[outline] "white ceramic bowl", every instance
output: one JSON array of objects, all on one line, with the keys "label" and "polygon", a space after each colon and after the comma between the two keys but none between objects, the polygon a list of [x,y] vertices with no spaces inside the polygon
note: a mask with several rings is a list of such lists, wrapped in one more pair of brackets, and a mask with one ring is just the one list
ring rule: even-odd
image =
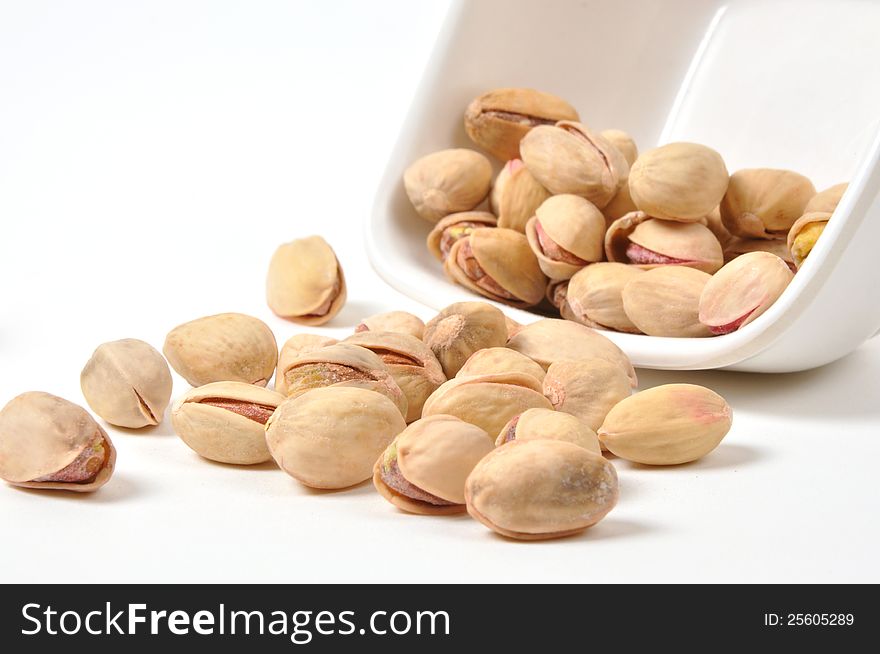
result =
[{"label": "white ceramic bowl", "polygon": [[[595,129],[620,128],[632,134],[642,150],[677,139],[705,143],[721,152],[731,172],[746,167],[792,168],[809,176],[819,190],[845,180],[851,184],[818,244],[783,296],[765,314],[734,334],[704,339],[674,339],[607,332],[638,366],[665,369],[727,368],[763,372],[796,371],[822,365],[847,354],[880,329],[880,38],[880,3],[855,0],[679,0],[603,1],[459,0],[453,3],[384,175],[366,231],[367,251],[376,270],[393,287],[434,309],[475,296],[447,281],[438,262],[426,251],[425,238],[431,226],[415,214],[404,194],[401,175],[409,163],[429,152],[450,147],[473,147],[463,132],[462,112],[472,98],[493,87],[518,86],[544,89],[564,97],[577,107],[583,121]],[[505,307],[509,315],[525,324],[538,318],[535,314]]]}]

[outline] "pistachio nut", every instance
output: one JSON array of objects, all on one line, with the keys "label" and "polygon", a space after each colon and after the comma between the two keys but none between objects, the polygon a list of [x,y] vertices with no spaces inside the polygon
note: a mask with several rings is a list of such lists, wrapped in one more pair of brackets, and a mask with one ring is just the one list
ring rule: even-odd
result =
[{"label": "pistachio nut", "polygon": [[507,337],[508,339],[515,335],[521,328],[522,330],[523,325],[515,320],[506,315],[504,315],[507,332]]},{"label": "pistachio nut", "polygon": [[406,168],[403,179],[406,193],[418,214],[427,221],[435,223],[447,215],[460,212],[470,211],[482,203],[489,193],[492,175],[492,168],[488,159],[480,153],[466,149],[447,149],[424,156]]},{"label": "pistachio nut", "polygon": [[456,242],[444,263],[445,273],[455,282],[474,292],[496,301],[522,308],[533,306],[543,299],[547,281],[524,235],[514,230],[499,228],[477,228],[467,237]]},{"label": "pistachio nut", "polygon": [[526,226],[526,234],[529,245],[537,258],[541,271],[552,280],[567,279],[589,263],[603,260],[604,256],[605,219],[601,212],[589,201],[574,195],[555,195],[546,200],[537,210]]},{"label": "pistachio nut", "polygon": [[533,408],[513,417],[502,429],[495,442],[496,447],[515,440],[522,441],[546,439],[569,442],[601,455],[601,448],[595,431],[580,419],[570,414],[547,409]]},{"label": "pistachio nut", "polygon": [[548,93],[526,88],[500,88],[486,92],[472,101],[465,112],[464,120],[465,130],[473,142],[501,161],[506,161],[519,157],[520,141],[534,126],[555,124],[558,120],[578,120],[577,111],[563,99]]},{"label": "pistachio nut", "polygon": [[277,248],[270,262],[266,285],[266,295],[269,308],[278,316],[304,325],[322,325],[339,313],[346,300],[346,285],[343,271],[331,246],[321,236],[311,236],[283,244]]},{"label": "pistachio nut", "polygon": [[840,200],[848,187],[848,183],[840,183],[824,190],[813,196],[806,204],[803,211],[804,214],[815,212],[824,212],[833,213],[838,205]]},{"label": "pistachio nut", "polygon": [[796,272],[796,268],[792,254],[785,240],[773,239],[746,239],[733,236],[724,248],[724,254],[725,262],[728,262],[737,257],[745,253],[758,251],[767,252],[775,255],[784,260],[792,272]]},{"label": "pistachio nut", "polygon": [[413,314],[405,311],[392,311],[374,315],[362,320],[355,329],[355,333],[368,332],[392,332],[409,335],[419,339],[423,337],[425,325],[421,319]]},{"label": "pistachio nut", "polygon": [[640,333],[639,329],[629,318],[624,310],[622,295],[622,291],[626,284],[644,273],[640,268],[619,263],[603,262],[589,265],[577,272],[569,282],[567,294],[567,303],[576,321],[589,327],[633,333]]},{"label": "pistachio nut", "polygon": [[724,249],[733,237],[724,225],[721,218],[720,207],[717,207],[705,216],[705,224],[716,237]]},{"label": "pistachio nut", "polygon": [[441,515],[465,512],[464,490],[466,479],[477,463],[493,449],[492,439],[484,430],[450,415],[434,415],[410,424],[380,456],[373,468],[373,482],[380,495],[397,507],[407,512],[428,515]]},{"label": "pistachio nut", "polygon": [[641,210],[626,215],[611,224],[605,236],[605,248],[608,261],[634,264],[646,269],[664,265],[675,265],[686,266],[714,274],[723,264],[723,252],[720,244],[710,229],[699,222],[685,223],[653,218]]},{"label": "pistachio nut", "polygon": [[507,162],[498,175],[490,197],[490,206],[498,217],[498,227],[513,229],[520,232],[525,232],[526,223],[534,214],[537,208],[551,195],[534,177],[528,170],[520,159],[512,159]]},{"label": "pistachio nut", "polygon": [[637,210],[630,193],[628,179],[620,187],[615,195],[609,203],[601,210],[605,219],[606,226],[606,230],[613,222],[627,214]]},{"label": "pistachio nut", "polygon": [[640,155],[631,170],[629,180],[630,193],[637,208],[653,217],[684,222],[697,221],[711,212],[721,201],[728,187],[729,175],[723,160],[716,151],[706,146],[694,143],[679,142],[668,144],[648,151]]},{"label": "pistachio nut", "polygon": [[620,366],[601,359],[590,359],[557,361],[550,365],[543,382],[543,392],[556,411],[570,414],[578,418],[593,430],[597,430],[607,414],[618,402],[630,396],[632,387],[631,382],[625,371]]},{"label": "pistachio nut", "polygon": [[567,300],[568,288],[570,280],[555,280],[549,284],[545,295],[548,302],[559,311],[560,316],[566,320],[578,321]]},{"label": "pistachio nut", "polygon": [[428,398],[423,408],[423,417],[440,414],[453,415],[465,421],[480,427],[490,434],[497,434],[510,418],[529,408],[552,408],[549,401],[542,395],[540,382],[530,375],[511,372],[452,378],[443,384]]},{"label": "pistachio nut", "polygon": [[732,260],[717,272],[704,287],[699,303],[699,319],[714,334],[718,335],[730,333],[751,322],[766,311],[782,294],[793,277],[793,273],[782,259],[770,253],[757,251],[744,254]]},{"label": "pistachio nut", "polygon": [[804,176],[792,171],[786,170],[761,168],[740,170],[731,175],[729,185],[720,206],[721,217],[724,225],[731,234],[744,238],[784,238],[794,221],[803,214],[806,205],[816,192],[812,182]]},{"label": "pistachio nut", "polygon": [[269,461],[271,456],[267,447],[264,427],[269,418],[286,397],[274,391],[241,382],[215,382],[192,389],[176,401],[171,412],[172,425],[183,442],[198,454],[207,459],[227,464],[250,465]]},{"label": "pistachio nut", "polygon": [[617,129],[608,129],[600,131],[599,135],[605,139],[620,151],[630,168],[633,165],[638,157],[638,149],[634,140],[627,132]]},{"label": "pistachio nut", "polygon": [[369,331],[354,334],[343,341],[370,350],[384,362],[389,372],[407,399],[406,423],[419,419],[425,401],[446,379],[439,362],[429,347],[419,339],[409,334],[390,332],[377,332]]},{"label": "pistachio nut", "polygon": [[506,347],[490,347],[474,352],[457,373],[456,377],[476,376],[497,373],[517,373],[528,374],[540,382],[544,379],[545,373],[544,369],[534,361],[518,352]]},{"label": "pistachio nut", "polygon": [[812,212],[805,214],[796,220],[788,234],[787,247],[790,252],[794,265],[799,269],[812,250],[825,228],[832,214],[828,212]]},{"label": "pistachio nut", "polygon": [[338,340],[334,338],[315,334],[296,334],[288,339],[281,348],[278,359],[275,378],[275,390],[286,397],[288,393],[287,382],[283,372],[288,369],[292,361],[302,355],[313,352],[327,346],[337,344]]},{"label": "pistachio nut", "polygon": [[465,496],[469,514],[497,533],[510,538],[525,540],[557,538],[575,534],[597,523],[616,505],[619,493],[617,475],[613,465],[602,456],[577,445],[563,441],[543,439],[537,440],[513,441],[495,449],[478,463],[466,481]]},{"label": "pistachio nut", "polygon": [[528,169],[541,184],[553,194],[572,194],[584,197],[601,209],[609,203],[629,174],[629,166],[620,151],[601,136],[593,133],[583,124],[570,121],[561,121],[554,125],[543,125],[535,128],[524,137],[521,144],[522,159]]},{"label": "pistachio nut", "polygon": [[193,386],[199,386],[215,381],[241,381],[264,387],[272,376],[277,362],[278,352],[274,334],[268,326],[257,318],[237,313],[225,313],[200,318],[175,327],[166,337],[163,349],[163,354],[172,368]]},{"label": "pistachio nut", "polygon": [[481,349],[505,345],[507,341],[508,329],[504,314],[497,308],[485,302],[459,302],[448,306],[442,310],[425,325],[424,342],[432,351],[440,363],[447,378],[453,378],[459,370],[473,353]]},{"label": "pistachio nut", "polygon": [[109,423],[120,427],[135,428],[159,424],[169,403],[172,390],[172,379],[168,365],[163,356],[148,343],[135,339],[123,339],[102,344],[94,352],[81,372],[80,381],[83,394],[91,409]]},{"label": "pistachio nut", "polygon": [[441,262],[445,260],[455,242],[470,235],[473,230],[480,227],[496,227],[496,217],[490,213],[481,211],[470,211],[451,214],[440,220],[434,227],[427,237],[427,245],[432,254]]},{"label": "pistachio nut", "polygon": [[711,278],[709,274],[688,267],[678,266],[666,266],[649,270],[625,284],[622,293],[623,307],[627,316],[639,330],[650,336],[671,337],[703,337],[711,335],[709,329],[699,321],[699,302],[703,289]]},{"label": "pistachio nut", "polygon": [[697,460],[715,449],[730,429],[732,421],[731,409],[723,398],[705,387],[689,384],[667,384],[639,392],[620,402],[610,411],[598,432],[601,443],[615,455],[633,462],[651,465],[675,465]]},{"label": "pistachio nut", "polygon": [[62,398],[43,392],[32,391],[21,394],[10,401],[0,412],[0,478],[12,485],[26,488],[88,492],[98,489],[110,479],[115,466],[116,452],[108,435],[83,408]]},{"label": "pistachio nut", "polygon": [[266,423],[266,440],[269,451],[281,469],[308,487],[323,489],[341,489],[363,482],[371,477],[373,465],[381,453],[406,426],[398,407],[384,395],[364,388],[336,386],[315,389],[282,402]]}]

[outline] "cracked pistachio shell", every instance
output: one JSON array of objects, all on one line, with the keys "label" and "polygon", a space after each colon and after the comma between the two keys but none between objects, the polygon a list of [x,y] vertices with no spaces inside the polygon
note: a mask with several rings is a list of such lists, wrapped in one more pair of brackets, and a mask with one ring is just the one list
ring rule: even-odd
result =
[{"label": "cracked pistachio shell", "polygon": [[497,533],[513,539],[533,540],[563,537],[577,533],[597,523],[616,505],[619,493],[617,475],[613,465],[600,455],[565,441],[542,439],[508,443],[494,450],[477,464],[466,482],[465,495],[469,514]]},{"label": "cracked pistachio shell", "polygon": [[91,409],[110,424],[128,428],[136,428],[159,424],[169,403],[172,390],[172,380],[168,364],[159,352],[146,342],[135,339],[124,339],[102,344],[94,352],[81,372],[80,381],[83,394]]},{"label": "cracked pistachio shell", "polygon": [[695,461],[715,449],[730,429],[732,421],[731,409],[723,398],[705,387],[688,384],[668,384],[641,391],[622,401],[611,410],[599,430],[599,438],[603,445],[615,455],[633,462],[650,465],[674,465]]},{"label": "cracked pistachio shell", "polygon": [[411,313],[403,311],[392,311],[374,315],[364,319],[355,329],[355,333],[368,332],[392,332],[409,335],[422,340],[425,325],[421,318]]},{"label": "cracked pistachio shell", "polygon": [[539,440],[543,439],[564,441],[572,443],[597,454],[601,454],[601,448],[595,431],[574,415],[552,410],[535,408],[527,410],[521,414],[511,419],[502,429],[495,442],[497,447],[514,440],[519,441]]},{"label": "cracked pistachio shell", "polygon": [[493,210],[498,217],[497,227],[513,229],[520,232],[525,232],[527,222],[534,215],[536,210],[547,198],[551,197],[549,192],[538,182],[519,159],[512,159],[505,164],[498,176],[490,198],[490,204]]},{"label": "cracked pistachio shell", "polygon": [[480,427],[490,434],[497,434],[510,418],[530,408],[552,408],[549,401],[542,395],[540,382],[530,375],[512,372],[453,378],[441,385],[427,400],[423,409],[423,417],[440,414],[449,414]]},{"label": "cracked pistachio shell", "polygon": [[[466,479],[477,463],[493,449],[493,440],[484,430],[450,415],[435,415],[417,421],[402,431],[374,465],[373,482],[380,495],[397,507],[411,513],[427,515],[444,515],[465,512],[464,490]],[[411,485],[433,497],[434,502],[426,501],[422,493],[412,493],[415,497],[406,494],[388,482],[395,462],[400,476],[407,482],[406,491]],[[444,503],[437,503],[435,497]]]},{"label": "cracked pistachio shell", "polygon": [[787,240],[787,248],[791,255],[792,262],[799,269],[812,250],[825,228],[832,214],[818,211],[805,214],[796,220],[789,232]]},{"label": "cracked pistachio shell", "polygon": [[580,360],[598,358],[619,366],[629,378],[633,387],[637,386],[637,377],[630,361],[624,352],[610,340],[598,332],[588,327],[568,320],[554,319],[541,319],[523,327],[516,335],[509,340],[508,346],[530,358],[547,370],[553,362],[567,360]]},{"label": "cracked pistachio shell", "polygon": [[568,286],[570,280],[555,280],[550,283],[546,292],[546,298],[549,303],[558,310],[561,317],[566,320],[578,321],[567,300]]},{"label": "cracked pistachio shell", "polygon": [[678,266],[666,266],[649,270],[629,281],[624,287],[622,293],[623,307],[628,317],[640,331],[650,336],[671,337],[703,337],[711,335],[708,328],[699,321],[699,302],[703,289],[711,278],[709,274],[688,267]]},{"label": "cracked pistachio shell", "polygon": [[640,268],[619,263],[604,262],[588,265],[572,277],[568,285],[567,302],[577,321],[589,327],[633,333],[641,332],[631,321],[624,310],[622,292],[625,284],[645,273]]},{"label": "cracked pistachio shell", "polygon": [[833,213],[838,205],[840,200],[848,187],[848,183],[840,183],[815,194],[806,204],[803,211],[804,214],[815,212],[824,212]]},{"label": "cracked pistachio shell", "polygon": [[526,166],[538,181],[554,195],[571,194],[582,196],[601,209],[609,203],[629,174],[629,167],[620,151],[601,136],[593,133],[585,126],[577,122],[561,121],[554,126],[546,125],[537,127],[527,134],[521,143],[522,159]]},{"label": "cracked pistachio shell", "polygon": [[633,165],[638,157],[638,149],[634,140],[629,134],[622,130],[616,129],[607,129],[602,131],[598,134],[605,139],[615,147],[623,156],[630,168]]},{"label": "cracked pistachio shell", "polygon": [[407,399],[406,423],[419,419],[425,401],[446,379],[439,362],[429,347],[419,339],[411,335],[392,332],[376,332],[371,331],[353,334],[344,341],[365,348],[371,351],[381,359]]},{"label": "cracked pistachio shell", "polygon": [[473,142],[501,161],[506,161],[519,157],[521,140],[534,126],[553,124],[561,120],[579,120],[577,111],[568,103],[557,96],[548,93],[526,88],[499,88],[487,92],[474,99],[466,110],[464,118],[465,130]]},{"label": "cracked pistachio shell", "polygon": [[272,459],[266,444],[264,427],[269,417],[286,397],[274,391],[241,382],[215,382],[189,391],[175,402],[171,414],[172,424],[177,434],[185,444],[201,456],[210,460],[228,464],[247,465],[262,463]]},{"label": "cracked pistachio shell", "polygon": [[533,306],[543,299],[547,281],[524,235],[514,230],[499,228],[477,228],[467,237],[456,242],[444,263],[444,271],[453,281],[474,292],[496,301],[522,308]]},{"label": "cracked pistachio shell", "polygon": [[731,234],[744,238],[784,238],[794,221],[804,213],[804,208],[816,192],[812,182],[804,176],[792,171],[762,168],[738,170],[730,178],[730,182],[720,206],[721,217],[724,225]]},{"label": "cracked pistachio shell", "polygon": [[167,336],[163,348],[163,354],[174,370],[193,386],[199,386],[216,381],[241,381],[264,387],[272,376],[277,362],[278,352],[274,334],[268,326],[257,318],[237,313],[225,313],[200,318],[175,327]]},{"label": "cracked pistachio shell", "polygon": [[637,208],[653,217],[684,222],[697,221],[711,212],[721,201],[728,187],[729,175],[721,156],[713,149],[694,143],[679,142],[668,144],[642,153],[633,165],[629,179],[630,193]]},{"label": "cracked pistachio shell", "polygon": [[766,311],[782,294],[794,276],[787,264],[777,256],[766,252],[751,252],[735,258],[718,271],[706,285],[700,297],[699,320],[715,334],[724,334],[734,331],[751,322]]},{"label": "cracked pistachio shell", "polygon": [[618,191],[609,203],[601,210],[605,219],[606,231],[613,222],[629,213],[637,210],[630,193],[628,180],[620,186]]},{"label": "cracked pistachio shell", "polygon": [[545,372],[541,366],[527,357],[506,347],[491,347],[476,351],[468,359],[455,376],[458,377],[475,376],[498,373],[518,373],[527,374],[535,378],[539,382],[543,380]]},{"label": "cracked pistachio shell", "polygon": [[34,391],[21,394],[10,401],[0,412],[0,478],[12,485],[26,488],[83,492],[91,492],[104,485],[113,473],[117,454],[108,435],[83,408],[62,398],[47,393]]},{"label": "cracked pistachio shell", "polygon": [[593,430],[597,430],[613,406],[631,395],[631,382],[625,371],[620,366],[601,359],[594,358],[575,361],[558,361],[551,364],[543,381],[543,393],[550,401],[556,411],[570,414],[578,418]]},{"label": "cracked pistachio shell", "polygon": [[280,317],[305,325],[322,325],[339,313],[346,300],[346,284],[342,269],[333,250],[321,236],[311,236],[283,244],[276,250],[270,262],[266,286],[267,302],[271,310]]},{"label": "cracked pistachio shell", "polygon": [[474,229],[482,227],[496,227],[496,217],[490,213],[481,211],[470,211],[451,214],[443,218],[433,227],[426,240],[427,247],[437,260],[444,262],[455,242],[470,235]]},{"label": "cracked pistachio shell", "polygon": [[421,217],[430,222],[435,223],[447,215],[459,212],[470,211],[480,204],[488,195],[492,176],[492,169],[489,160],[480,153],[466,149],[448,149],[429,154],[419,159],[407,168],[403,178],[405,190],[413,206]]},{"label": "cracked pistachio shell", "polygon": [[604,256],[605,219],[601,212],[589,201],[574,195],[558,195],[550,198],[539,207],[534,217],[527,222],[526,233],[529,244],[537,259],[543,273],[553,280],[567,279],[589,263],[602,260]]},{"label": "cracked pistachio shell", "polygon": [[286,397],[288,393],[287,383],[283,373],[297,357],[320,349],[324,347],[338,343],[338,339],[315,334],[296,334],[288,339],[281,348],[278,359],[275,378],[275,390]]},{"label": "cracked pistachio shell", "polygon": [[338,489],[350,487],[371,478],[374,463],[382,452],[405,427],[405,422],[397,406],[385,395],[363,388],[340,386],[332,386],[315,389],[282,402],[266,423],[266,440],[270,453],[282,470],[307,486],[322,489]]},{"label": "cracked pistachio shell", "polygon": [[745,239],[737,237],[732,237],[724,249],[725,264],[726,263],[743,254],[758,251],[767,252],[775,255],[784,260],[794,273],[796,269],[792,254],[786,242],[778,239]]},{"label": "cracked pistachio shell", "polygon": [[474,352],[486,348],[502,346],[507,342],[508,328],[504,314],[497,308],[485,302],[458,302],[447,306],[426,324],[424,335],[424,342],[432,351],[440,363],[447,378],[452,378]]}]

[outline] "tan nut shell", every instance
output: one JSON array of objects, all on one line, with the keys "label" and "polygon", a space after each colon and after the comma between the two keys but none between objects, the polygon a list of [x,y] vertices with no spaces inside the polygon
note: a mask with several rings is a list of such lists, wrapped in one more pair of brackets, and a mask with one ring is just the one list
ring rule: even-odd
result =
[{"label": "tan nut shell", "polygon": [[535,362],[522,354],[506,347],[491,347],[476,351],[468,359],[456,375],[456,377],[475,376],[498,373],[517,373],[528,374],[540,382],[544,379],[545,373],[544,369]]},{"label": "tan nut shell", "polygon": [[508,443],[496,449],[479,462],[467,480],[465,492],[468,511],[474,518],[498,533],[511,538],[526,540],[553,538],[571,535],[597,523],[616,505],[618,498],[618,481],[614,466],[603,457],[571,443],[543,439]]},{"label": "tan nut shell", "polygon": [[567,295],[567,302],[577,321],[589,327],[635,333],[640,331],[624,311],[622,296],[624,285],[645,273],[640,268],[619,263],[603,262],[589,265],[581,270],[570,279]]},{"label": "tan nut shell", "polygon": [[447,306],[426,324],[424,335],[424,342],[433,352],[440,363],[447,378],[452,378],[474,352],[482,349],[504,345],[507,341],[508,329],[505,315],[497,308],[485,302],[458,302]]},{"label": "tan nut shell", "polygon": [[558,361],[551,364],[543,382],[543,393],[550,401],[555,410],[573,415],[581,420],[593,430],[597,430],[612,407],[622,400],[630,396],[632,387],[628,376],[619,366],[604,360],[594,358],[575,361]]},{"label": "tan nut shell", "polygon": [[721,217],[724,225],[731,234],[744,238],[783,238],[797,218],[803,214],[806,205],[816,192],[812,182],[804,176],[792,171],[762,168],[740,170],[731,175],[729,186],[720,205]]},{"label": "tan nut shell", "polygon": [[345,302],[347,294],[343,271],[333,250],[321,236],[311,236],[283,244],[277,248],[271,259],[267,276],[266,293],[268,306],[278,316],[303,325],[322,325],[339,313]]},{"label": "tan nut shell", "polygon": [[841,183],[823,190],[812,197],[805,206],[803,212],[805,214],[813,212],[824,212],[833,213],[843,195],[846,191],[848,187],[848,183]]},{"label": "tan nut shell", "polygon": [[135,339],[124,339],[101,344],[94,352],[81,372],[80,381],[82,392],[91,409],[110,424],[128,428],[136,428],[159,424],[169,403],[172,390],[172,380],[168,364],[159,352],[146,342]]},{"label": "tan nut shell", "polygon": [[498,217],[497,227],[513,229],[520,232],[525,232],[527,222],[534,215],[536,210],[547,198],[551,197],[549,192],[538,182],[519,159],[512,159],[506,163],[499,174],[490,197],[492,209]]},{"label": "tan nut shell", "polygon": [[668,384],[642,391],[622,401],[610,411],[598,433],[602,443],[615,455],[634,462],[652,465],[675,465],[696,460],[714,450],[728,432],[732,422],[731,409],[723,398],[707,388],[690,384]]},{"label": "tan nut shell", "polygon": [[472,210],[487,197],[491,185],[492,169],[489,160],[480,153],[466,149],[447,149],[421,157],[407,168],[403,177],[405,190],[417,213],[426,220],[433,223],[450,214]]},{"label": "tan nut shell", "polygon": [[728,262],[740,255],[757,251],[767,252],[775,255],[782,259],[788,264],[790,268],[794,269],[795,263],[786,241],[778,239],[745,239],[733,236],[727,244],[724,249],[725,262]]},{"label": "tan nut shell", "polygon": [[616,220],[632,212],[637,211],[635,204],[632,200],[629,188],[628,180],[622,184],[615,195],[609,203],[601,210],[605,219],[606,225],[606,230]]},{"label": "tan nut shell", "polygon": [[[24,393],[12,399],[0,412],[0,478],[15,486],[39,489],[91,492],[104,485],[113,474],[116,458],[116,451],[108,435],[92,417],[81,407],[64,399],[47,393],[34,391]],[[32,480],[59,472],[75,461],[80,454],[94,441],[96,435],[100,435],[109,451],[104,465],[90,483],[53,482],[37,482]]]},{"label": "tan nut shell", "polygon": [[[448,237],[449,249],[455,241],[467,237],[476,227],[496,227],[496,217],[490,213],[482,211],[469,211],[451,214],[443,218],[433,227],[426,240],[427,247],[438,261],[444,262],[443,243],[444,237]],[[472,222],[474,226],[469,226]]]},{"label": "tan nut shell", "polygon": [[685,266],[664,266],[646,272],[629,281],[624,287],[622,293],[623,307],[628,317],[639,330],[651,336],[670,337],[703,337],[712,335],[707,327],[699,321],[699,302],[702,291],[711,278],[709,274]]},{"label": "tan nut shell", "polygon": [[205,317],[177,326],[167,335],[163,348],[163,354],[174,370],[193,386],[199,386],[216,381],[239,381],[265,386],[272,375],[277,362],[278,352],[274,335],[269,327],[257,318],[237,313],[225,313]]},{"label": "tan nut shell", "polygon": [[807,251],[802,251],[797,241],[798,238],[804,230],[813,225],[821,225],[820,236],[833,213],[818,211],[815,212],[806,213],[795,221],[787,236],[787,249],[790,254],[791,261],[798,269],[802,266],[808,255],[815,243],[814,241]]},{"label": "tan nut shell", "polygon": [[638,157],[638,149],[634,140],[629,134],[622,130],[616,129],[608,129],[600,131],[599,135],[605,139],[619,150],[630,167],[633,165]]},{"label": "tan nut shell", "polygon": [[207,399],[222,399],[244,404],[253,404],[275,409],[285,400],[284,396],[274,391],[241,382],[215,382],[191,390],[177,400],[172,408],[171,419],[175,431],[184,443],[201,456],[210,460],[228,464],[247,465],[262,463],[272,459],[266,444],[264,424],[230,410],[201,402]]},{"label": "tan nut shell", "polygon": [[338,343],[337,339],[321,335],[304,333],[292,336],[285,342],[280,351],[277,365],[274,385],[276,391],[286,397],[288,392],[288,386],[283,371],[287,370],[293,360],[300,356],[320,349],[324,347]]},{"label": "tan nut shell", "polygon": [[[527,88],[499,88],[487,92],[474,99],[465,111],[464,122],[466,133],[475,143],[501,161],[506,161],[519,157],[520,141],[535,123],[545,123],[563,120],[579,120],[577,111],[568,103],[555,95]],[[522,116],[523,120],[509,119],[498,113]]]},{"label": "tan nut shell", "polygon": [[529,244],[537,259],[542,271],[552,280],[568,279],[582,268],[584,264],[573,264],[548,257],[541,246],[537,231],[538,222],[546,235],[558,246],[586,262],[602,261],[604,254],[604,236],[606,226],[604,216],[593,204],[581,197],[569,194],[553,196],[543,203],[537,210],[535,216],[527,222],[526,233]]},{"label": "tan nut shell", "polygon": [[733,238],[729,231],[725,227],[721,218],[720,209],[721,208],[717,207],[705,216],[705,224],[718,240],[724,249]]},{"label": "tan nut shell", "polygon": [[498,373],[485,375],[453,378],[441,385],[427,400],[423,409],[423,417],[439,414],[449,414],[480,427],[490,434],[497,434],[506,422],[512,417],[530,408],[552,408],[549,401],[541,394],[541,384],[532,376],[520,373]]},{"label": "tan nut shell", "polygon": [[422,319],[407,311],[391,311],[374,315],[363,319],[356,329],[356,333],[365,332],[392,332],[409,335],[422,340],[425,325]]},{"label": "tan nut shell", "polygon": [[684,222],[697,221],[711,212],[721,201],[728,187],[729,175],[723,160],[716,151],[706,146],[692,143],[679,142],[665,145],[641,154],[630,171],[629,184],[631,196],[637,208],[653,217]]},{"label": "tan nut shell", "polygon": [[495,443],[499,447],[508,442],[507,437],[509,432],[513,429],[513,436],[511,440],[522,441],[546,439],[564,441],[572,443],[597,454],[601,454],[601,449],[596,432],[580,419],[571,414],[547,409],[533,408],[526,411],[510,420],[499,433]]},{"label": "tan nut shell", "polygon": [[297,397],[286,399],[279,407],[266,424],[266,438],[268,447],[274,459],[283,470],[306,486],[324,489],[339,489],[349,487],[371,478],[373,465],[381,453],[405,427],[404,419],[395,404],[382,394],[362,388],[338,386],[313,389]]}]

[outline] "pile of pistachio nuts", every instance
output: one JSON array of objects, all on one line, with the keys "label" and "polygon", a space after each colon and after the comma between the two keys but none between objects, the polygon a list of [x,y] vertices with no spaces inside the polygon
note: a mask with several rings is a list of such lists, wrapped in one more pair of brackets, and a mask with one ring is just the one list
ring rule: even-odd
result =
[{"label": "pile of pistachio nuts", "polygon": [[592,132],[569,103],[553,94],[522,88],[501,88],[480,95],[465,109],[464,128],[471,140],[501,166],[493,182],[493,164],[482,152],[459,148],[430,153],[414,162],[403,174],[404,189],[418,214],[434,225],[426,243],[451,280],[477,294],[519,308],[532,308],[595,328],[655,336],[696,337],[728,334],[753,321],[776,301],[810,253],[848,185],[842,183],[818,193],[809,179],[791,170],[760,168],[739,170],[730,175],[720,154],[704,144],[673,142],[639,154],[635,141],[618,128]]}]

